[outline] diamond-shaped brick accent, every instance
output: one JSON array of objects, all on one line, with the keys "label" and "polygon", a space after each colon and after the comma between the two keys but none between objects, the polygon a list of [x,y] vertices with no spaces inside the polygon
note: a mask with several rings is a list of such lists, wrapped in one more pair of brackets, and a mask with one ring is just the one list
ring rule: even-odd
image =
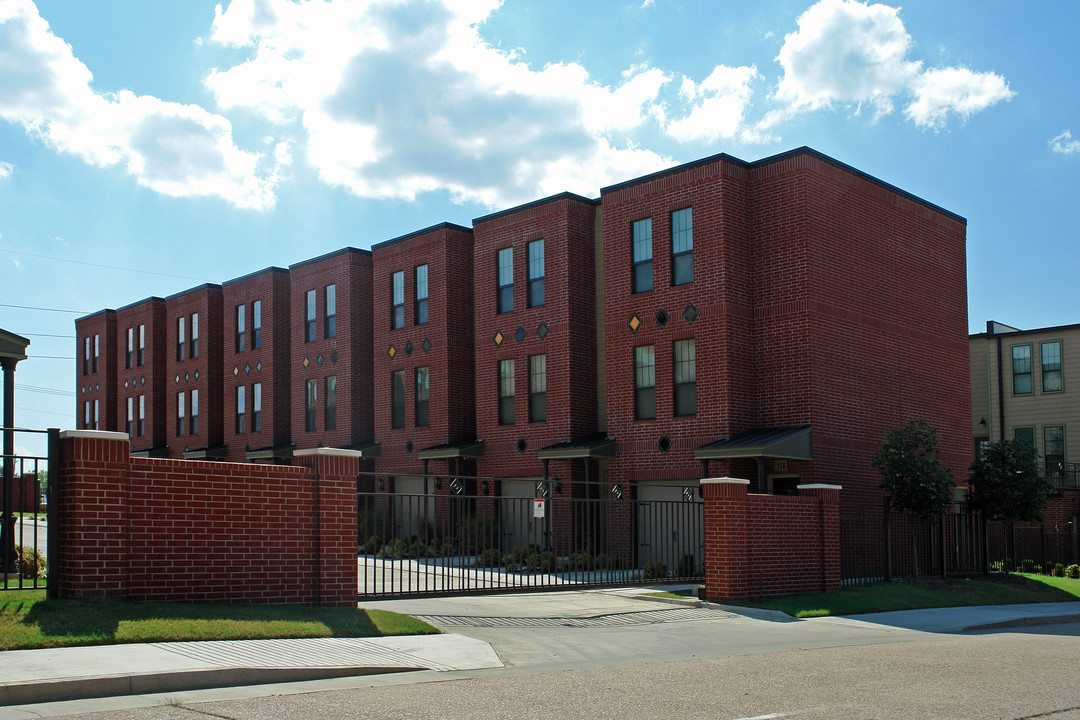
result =
[{"label": "diamond-shaped brick accent", "polygon": [[304,368],[306,368],[310,365],[310,361],[308,357],[304,357],[302,361],[302,364]]},{"label": "diamond-shaped brick accent", "polygon": [[693,324],[699,316],[699,311],[693,303],[689,303],[683,312],[683,317],[688,323]]},{"label": "diamond-shaped brick accent", "polygon": [[411,356],[413,351],[414,347],[411,341],[407,341],[404,347],[405,352],[407,356]]},{"label": "diamond-shaped brick accent", "polygon": [[422,350],[425,354],[429,352],[432,346],[429,340],[425,338],[422,342],[421,347]]},{"label": "diamond-shaped brick accent", "polygon": [[324,361],[324,356],[320,353],[316,358],[316,362],[317,366],[321,367],[323,365]]},{"label": "diamond-shaped brick accent", "polygon": [[654,319],[658,327],[664,328],[670,319],[670,315],[668,313],[665,309],[661,308],[656,314]]},{"label": "diamond-shaped brick accent", "polygon": [[642,322],[638,315],[634,314],[628,322],[630,329],[635,332],[642,326]]},{"label": "diamond-shaped brick accent", "polygon": [[527,335],[527,333],[523,327],[519,326],[515,333],[515,337],[519,343],[523,342],[523,341]]},{"label": "diamond-shaped brick accent", "polygon": [[657,446],[660,451],[665,454],[668,453],[672,446],[672,442],[669,437],[665,434],[660,437],[657,441]]},{"label": "diamond-shaped brick accent", "polygon": [[502,331],[497,331],[493,339],[496,346],[501,346],[501,345],[505,338],[501,332]]},{"label": "diamond-shaped brick accent", "polygon": [[524,437],[520,437],[516,443],[515,446],[519,454],[523,454],[528,448],[528,444],[526,439]]},{"label": "diamond-shaped brick accent", "polygon": [[332,350],[330,357],[331,363],[335,363],[338,361],[338,357],[339,357],[338,353],[335,349],[333,352]]},{"label": "diamond-shaped brick accent", "polygon": [[262,361],[258,361],[256,365],[256,370],[259,372],[261,372],[263,366],[261,362]]},{"label": "diamond-shaped brick accent", "polygon": [[199,379],[200,375],[199,371],[197,369],[194,373],[194,377],[197,381]]},{"label": "diamond-shaped brick accent", "polygon": [[388,355],[392,358],[396,356],[397,352],[395,346],[391,345],[388,349]]},{"label": "diamond-shaped brick accent", "polygon": [[178,374],[176,374],[175,378],[175,382],[177,385],[180,381],[180,375]]},{"label": "diamond-shaped brick accent", "polygon": [[545,322],[541,322],[537,329],[537,334],[541,339],[545,339],[549,333],[549,326]]},{"label": "diamond-shaped brick accent", "polygon": [[414,442],[410,439],[405,442],[405,450],[406,454],[412,454],[414,447]]},{"label": "diamond-shaped brick accent", "polygon": [[250,374],[251,368],[250,363],[246,364],[244,370],[245,374]]}]

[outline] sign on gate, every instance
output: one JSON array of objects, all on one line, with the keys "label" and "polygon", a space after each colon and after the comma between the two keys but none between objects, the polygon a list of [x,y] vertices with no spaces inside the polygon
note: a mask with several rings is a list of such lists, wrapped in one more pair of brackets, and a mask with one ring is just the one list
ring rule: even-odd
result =
[{"label": "sign on gate", "polygon": [[533,510],[533,517],[537,519],[541,519],[545,517],[545,500],[541,498],[537,499],[534,499]]}]

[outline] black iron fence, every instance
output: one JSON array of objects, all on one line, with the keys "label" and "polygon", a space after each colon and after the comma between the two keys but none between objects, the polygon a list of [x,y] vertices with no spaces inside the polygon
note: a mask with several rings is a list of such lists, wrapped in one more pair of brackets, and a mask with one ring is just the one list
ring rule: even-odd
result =
[{"label": "black iron fence", "polygon": [[59,429],[39,430],[16,428],[0,428],[0,432],[13,436],[10,446],[16,448],[23,443],[33,445],[35,440],[45,440],[46,448],[44,456],[16,452],[2,455],[3,478],[0,487],[0,591],[47,588],[55,595],[56,581],[55,574],[49,560],[55,557],[56,529],[59,513],[55,502],[59,451]]},{"label": "black iron fence", "polygon": [[391,477],[363,474],[359,485],[372,488],[358,493],[358,530],[360,562],[359,593],[367,597],[478,593],[670,582],[704,582],[704,512],[697,484],[616,485],[535,480],[422,476]]}]

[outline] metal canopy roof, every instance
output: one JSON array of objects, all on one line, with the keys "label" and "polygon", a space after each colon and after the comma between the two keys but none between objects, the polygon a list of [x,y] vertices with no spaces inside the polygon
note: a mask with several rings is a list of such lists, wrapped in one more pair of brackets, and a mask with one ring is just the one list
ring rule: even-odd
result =
[{"label": "metal canopy roof", "polygon": [[585,439],[570,441],[565,441],[544,447],[537,451],[537,458],[543,460],[552,460],[586,458],[613,458],[616,454],[616,439],[609,436],[594,436]]},{"label": "metal canopy roof", "polygon": [[478,458],[484,456],[483,440],[470,440],[453,443],[444,443],[419,450],[416,455],[420,460],[463,458]]},{"label": "metal canopy roof", "polygon": [[723,438],[713,443],[699,447],[695,451],[695,458],[699,460],[714,460],[740,458],[776,458],[802,460],[812,460],[812,426],[808,424],[793,426],[755,429],[737,434],[729,438]]},{"label": "metal canopy roof", "polygon": [[0,358],[13,358],[19,361],[27,359],[26,348],[30,344],[30,340],[11,332],[0,329]]}]

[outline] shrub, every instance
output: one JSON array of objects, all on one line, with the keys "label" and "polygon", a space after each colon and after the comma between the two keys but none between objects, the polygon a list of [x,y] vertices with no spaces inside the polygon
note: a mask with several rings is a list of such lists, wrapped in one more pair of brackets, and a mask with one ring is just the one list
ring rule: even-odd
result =
[{"label": "shrub", "polygon": [[1031,559],[1022,559],[1020,565],[1020,571],[1024,573],[1033,573],[1040,572],[1041,568]]},{"label": "shrub", "polygon": [[562,568],[566,571],[586,571],[592,569],[594,560],[588,552],[581,552],[579,553],[572,553],[562,564]]},{"label": "shrub", "polygon": [[1054,564],[1051,575],[1054,577],[1065,577],[1065,568],[1064,564],[1059,562]]},{"label": "shrub", "polygon": [[646,563],[643,569],[643,579],[649,580],[658,579],[666,579],[669,575],[667,566],[663,562],[652,562]]},{"label": "shrub", "polygon": [[675,575],[677,577],[691,577],[696,575],[696,570],[695,559],[693,554],[686,553],[681,556],[678,562]]},{"label": "shrub", "polygon": [[17,546],[16,549],[20,574],[25,579],[45,579],[47,574],[47,565],[45,557],[31,547],[21,546]]},{"label": "shrub", "polygon": [[477,558],[475,565],[482,568],[487,567],[491,568],[500,567],[502,563],[500,554],[497,549],[489,548],[481,552]]},{"label": "shrub", "polygon": [[1080,565],[1076,564],[1073,564],[1068,566],[1065,570],[1066,576],[1073,579],[1080,579]]}]

